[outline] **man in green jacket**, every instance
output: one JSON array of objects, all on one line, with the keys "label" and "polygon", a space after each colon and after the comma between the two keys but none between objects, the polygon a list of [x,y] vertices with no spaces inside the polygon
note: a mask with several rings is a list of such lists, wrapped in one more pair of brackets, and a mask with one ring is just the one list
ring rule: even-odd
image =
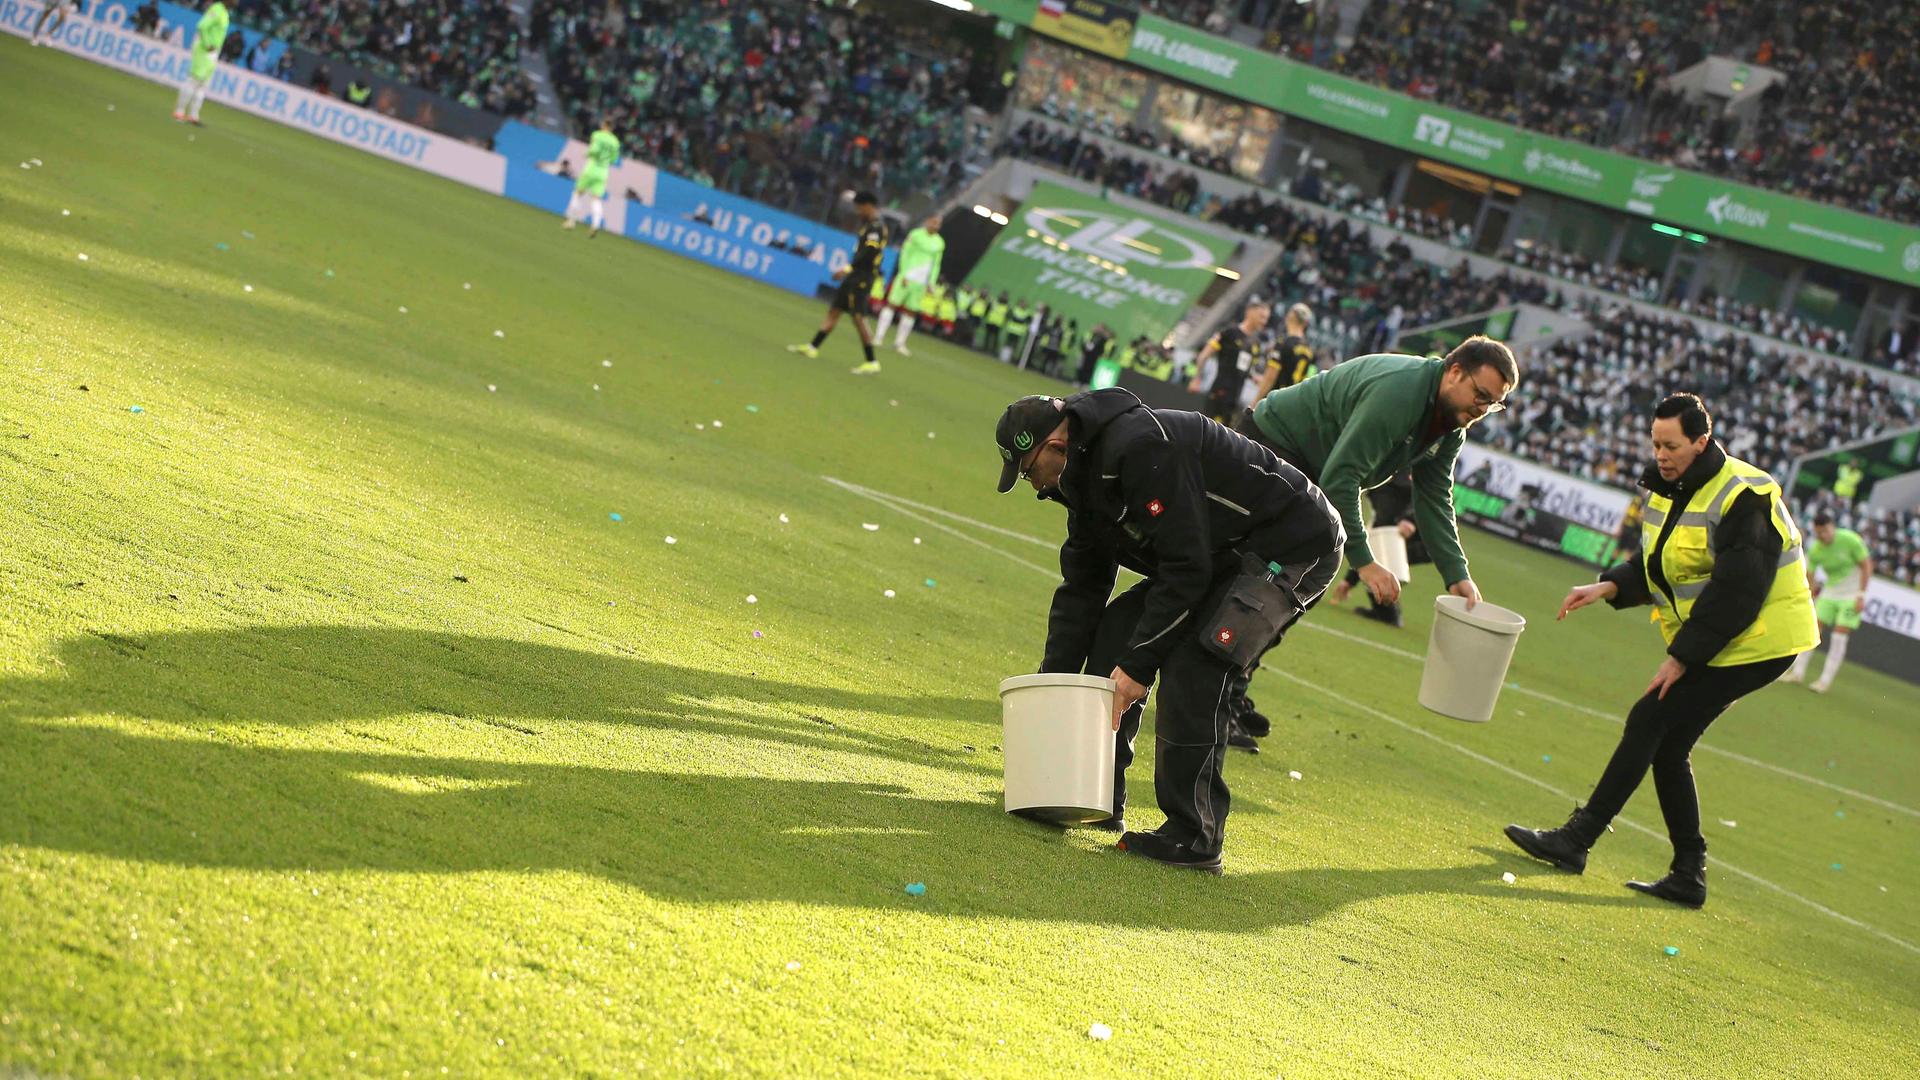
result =
[{"label": "man in green jacket", "polygon": [[219,0],[212,0],[198,22],[191,41],[191,59],[189,76],[181,88],[173,115],[174,120],[201,125],[200,112],[219,57],[229,30],[229,15],[227,7]]},{"label": "man in green jacket", "polygon": [[[1506,399],[1518,383],[1517,362],[1508,346],[1478,334],[1461,343],[1442,360],[1395,354],[1373,354],[1350,359],[1311,379],[1269,393],[1241,416],[1237,429],[1300,470],[1323,490],[1347,529],[1344,555],[1371,593],[1382,605],[1397,602],[1401,588],[1395,575],[1374,561],[1361,511],[1361,495],[1410,469],[1413,481],[1413,517],[1449,593],[1464,598],[1470,607],[1481,600],[1460,542],[1453,500],[1453,469],[1469,426],[1506,407]],[[1245,682],[1240,687],[1242,725],[1249,734],[1262,735],[1268,725],[1244,698]]]}]

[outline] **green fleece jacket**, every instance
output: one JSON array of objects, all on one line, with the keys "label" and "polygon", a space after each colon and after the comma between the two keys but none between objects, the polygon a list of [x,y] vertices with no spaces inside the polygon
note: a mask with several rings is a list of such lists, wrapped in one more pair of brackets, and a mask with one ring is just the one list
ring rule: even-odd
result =
[{"label": "green fleece jacket", "polygon": [[1436,438],[1427,439],[1445,361],[1405,355],[1377,354],[1354,357],[1312,379],[1271,392],[1255,406],[1254,418],[1263,434],[1314,478],[1341,517],[1347,534],[1345,556],[1355,569],[1374,562],[1362,518],[1360,495],[1410,468],[1414,485],[1414,521],[1438,570],[1449,586],[1470,576],[1459,538],[1453,501],[1453,470],[1466,432],[1451,426]]}]

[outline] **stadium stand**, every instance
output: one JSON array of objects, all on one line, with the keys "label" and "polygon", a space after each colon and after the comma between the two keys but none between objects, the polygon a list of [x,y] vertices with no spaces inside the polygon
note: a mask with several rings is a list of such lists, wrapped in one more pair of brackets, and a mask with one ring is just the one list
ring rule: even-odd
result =
[{"label": "stadium stand", "polygon": [[505,0],[414,0],[410,3],[380,3],[373,0],[259,0],[239,9],[238,22],[316,53],[343,58],[474,107],[512,118],[527,115],[535,105],[535,87],[520,65],[521,45],[518,20]]},{"label": "stadium stand", "polygon": [[558,0],[535,0],[532,28],[551,65],[553,85],[578,135],[610,115],[630,152],[689,178],[784,207],[819,205],[826,191],[859,186],[890,196],[949,189],[963,177],[969,61],[919,30],[864,12],[779,0],[748,6],[704,0],[681,4],[617,4],[587,8]]},{"label": "stadium stand", "polygon": [[1908,385],[1867,375],[1861,368],[1800,354],[1756,348],[1742,335],[1708,338],[1689,319],[1650,317],[1623,306],[1593,316],[1594,333],[1554,343],[1523,356],[1524,377],[1511,408],[1473,428],[1474,440],[1595,482],[1631,489],[1646,460],[1644,426],[1653,404],[1667,393],[1683,389],[1699,393],[1714,410],[1717,433],[1731,452],[1784,477],[1799,456],[1920,423],[1920,399]]},{"label": "stadium stand", "polygon": [[[1344,49],[1314,15],[1275,0],[1173,0],[1145,6],[1171,19],[1225,35],[1245,26],[1271,51],[1415,96],[1536,130],[1899,220],[1920,222],[1920,23],[1909,5],[1846,0],[1800,5],[1772,4],[1759,0],[1713,0],[1700,4],[1660,4],[1647,0],[1586,0],[1535,6],[1490,3],[1486,0],[1370,0]],[[1665,78],[1715,54],[1771,68],[1787,76],[1762,97],[1760,115],[1749,129],[1662,86]]]}]

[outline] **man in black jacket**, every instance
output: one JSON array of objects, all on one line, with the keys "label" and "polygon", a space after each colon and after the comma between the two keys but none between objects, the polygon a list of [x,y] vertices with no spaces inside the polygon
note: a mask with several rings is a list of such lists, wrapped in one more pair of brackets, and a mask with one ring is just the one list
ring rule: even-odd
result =
[{"label": "man in black jacket", "polygon": [[[1114,814],[1104,825],[1123,834],[1118,845],[1128,853],[1217,873],[1229,795],[1221,774],[1238,668],[1202,639],[1222,598],[1249,564],[1264,565],[1292,608],[1276,635],[1325,590],[1337,568],[1344,531],[1337,513],[1311,482],[1264,447],[1193,412],[1150,409],[1126,389],[1109,388],[1061,399],[1035,395],[1012,403],[1000,420],[996,439],[1004,461],[998,488],[1004,493],[1025,477],[1040,496],[1068,507],[1068,537],[1061,550],[1062,581],[1053,598],[1041,671],[1097,674],[1115,681],[1114,726],[1117,733]],[[1159,679],[1154,788],[1167,822],[1152,832],[1124,832],[1125,777],[1147,694]],[[1117,597],[1111,596],[1120,565],[1147,579]]]}]

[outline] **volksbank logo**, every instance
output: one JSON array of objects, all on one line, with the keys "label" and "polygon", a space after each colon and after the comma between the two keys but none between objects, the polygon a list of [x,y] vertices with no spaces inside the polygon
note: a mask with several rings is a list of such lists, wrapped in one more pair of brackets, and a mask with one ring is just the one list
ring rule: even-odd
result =
[{"label": "volksbank logo", "polygon": [[1718,224],[1732,223],[1757,228],[1766,228],[1770,217],[1770,212],[1735,201],[1731,193],[1723,193],[1707,201],[1705,208],[1708,215]]},{"label": "volksbank logo", "polygon": [[1494,154],[1506,150],[1507,140],[1496,133],[1478,129],[1429,114],[1421,114],[1417,118],[1413,136],[1416,141],[1425,142],[1481,161],[1490,160]]},{"label": "volksbank logo", "polygon": [[1036,208],[1024,213],[1024,224],[1068,249],[1121,265],[1136,264],[1167,270],[1213,269],[1213,256],[1205,247],[1150,220],[1095,210]]},{"label": "volksbank logo", "polygon": [[1909,243],[1903,252],[1902,265],[1904,269],[1910,273],[1920,273],[1920,242]]}]

